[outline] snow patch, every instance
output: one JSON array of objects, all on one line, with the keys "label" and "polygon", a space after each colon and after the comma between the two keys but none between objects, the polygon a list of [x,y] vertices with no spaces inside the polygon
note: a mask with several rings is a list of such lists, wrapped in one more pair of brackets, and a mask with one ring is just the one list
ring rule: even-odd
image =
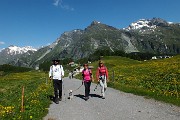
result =
[{"label": "snow patch", "polygon": [[[7,51],[7,53],[12,55],[21,54],[25,53],[29,51],[32,51],[33,52],[38,50],[36,49],[31,46],[20,47],[16,46],[10,46],[6,49]],[[4,48],[4,50],[5,50],[5,49]]]},{"label": "snow patch", "polygon": [[152,25],[150,24],[151,20],[141,19],[136,22],[131,23],[128,28],[123,28],[126,30],[133,30],[140,29],[144,27],[152,29],[155,29],[156,27],[156,25]]}]

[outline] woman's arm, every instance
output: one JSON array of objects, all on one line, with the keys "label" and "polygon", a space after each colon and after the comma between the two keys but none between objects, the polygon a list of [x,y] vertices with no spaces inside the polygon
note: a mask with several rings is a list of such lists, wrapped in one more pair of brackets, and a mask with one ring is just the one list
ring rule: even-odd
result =
[{"label": "woman's arm", "polygon": [[99,83],[99,68],[97,68],[96,73],[96,79]]},{"label": "woman's arm", "polygon": [[108,70],[106,66],[106,75],[107,81],[109,81]]}]

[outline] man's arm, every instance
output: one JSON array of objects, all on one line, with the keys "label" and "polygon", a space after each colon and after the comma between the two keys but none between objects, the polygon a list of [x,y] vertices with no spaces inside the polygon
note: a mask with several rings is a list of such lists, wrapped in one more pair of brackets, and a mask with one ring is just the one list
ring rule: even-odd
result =
[{"label": "man's arm", "polygon": [[63,78],[64,76],[64,70],[62,65],[60,66],[61,68],[61,74]]},{"label": "man's arm", "polygon": [[52,67],[51,65],[49,72],[49,77],[51,81],[52,78]]}]

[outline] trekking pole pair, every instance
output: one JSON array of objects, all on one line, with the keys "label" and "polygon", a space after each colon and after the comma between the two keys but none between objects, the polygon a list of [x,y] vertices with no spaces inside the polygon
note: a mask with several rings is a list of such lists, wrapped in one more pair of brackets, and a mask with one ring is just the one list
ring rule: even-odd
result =
[{"label": "trekking pole pair", "polygon": [[95,87],[94,90],[94,92],[97,88],[99,84],[99,82],[98,82]]}]

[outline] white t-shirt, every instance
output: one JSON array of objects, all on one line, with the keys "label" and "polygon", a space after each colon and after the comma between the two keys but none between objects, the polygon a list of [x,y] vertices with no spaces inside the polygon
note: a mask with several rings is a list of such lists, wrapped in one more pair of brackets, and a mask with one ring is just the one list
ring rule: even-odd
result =
[{"label": "white t-shirt", "polygon": [[51,75],[52,79],[55,79],[62,80],[62,76],[64,76],[64,71],[62,65],[52,65],[50,68],[49,74],[49,78]]}]

